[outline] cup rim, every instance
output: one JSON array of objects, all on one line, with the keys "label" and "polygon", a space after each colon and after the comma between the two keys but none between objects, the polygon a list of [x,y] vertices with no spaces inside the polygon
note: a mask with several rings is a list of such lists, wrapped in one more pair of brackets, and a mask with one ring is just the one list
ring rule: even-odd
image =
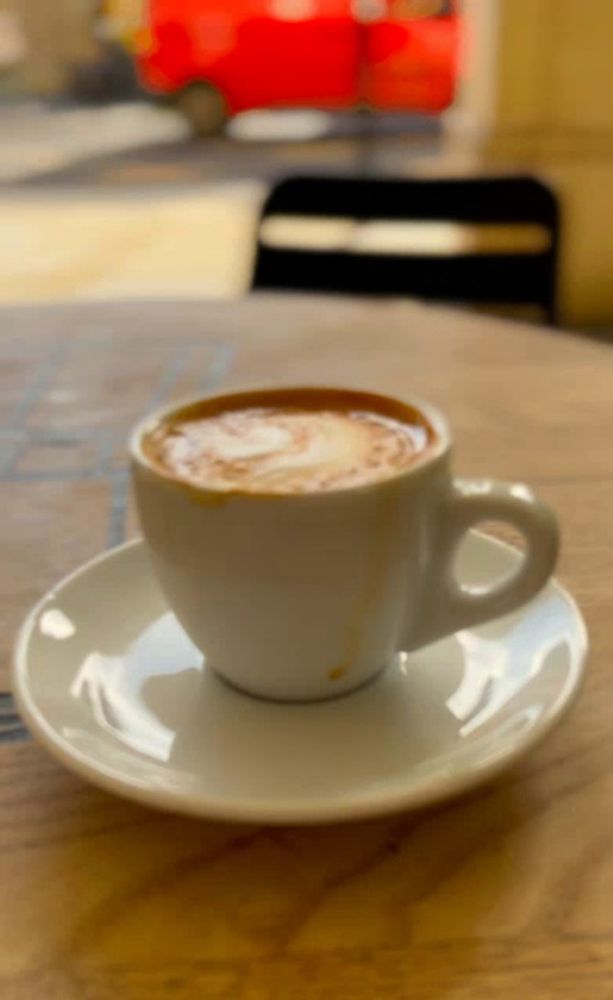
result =
[{"label": "cup rim", "polygon": [[[399,394],[385,392],[362,383],[348,383],[337,385],[309,383],[276,383],[236,384],[224,391],[212,390],[197,396],[190,396],[156,408],[136,423],[129,434],[128,447],[133,462],[161,481],[198,495],[256,500],[260,499],[292,501],[330,497],[367,491],[418,474],[449,452],[453,444],[453,440],[447,419],[438,408],[418,395],[411,392]],[[407,468],[384,478],[360,484],[311,493],[273,493],[218,489],[210,486],[203,486],[167,473],[147,457],[142,446],[143,437],[165,419],[203,401],[228,398],[247,394],[274,393],[275,391],[302,392],[316,391],[333,393],[352,392],[363,393],[389,400],[411,407],[424,415],[434,432],[435,442]]]}]

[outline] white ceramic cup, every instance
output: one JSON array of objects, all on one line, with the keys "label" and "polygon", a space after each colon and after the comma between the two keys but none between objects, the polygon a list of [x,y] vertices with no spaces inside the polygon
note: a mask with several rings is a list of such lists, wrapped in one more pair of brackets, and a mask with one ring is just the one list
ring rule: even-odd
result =
[{"label": "white ceramic cup", "polygon": [[[436,434],[435,444],[408,469],[386,480],[330,492],[284,495],[229,494],[185,484],[161,471],[146,457],[142,438],[174,410],[155,414],[136,427],[131,440],[135,489],[142,527],[158,580],[181,625],[204,654],[208,664],[233,685],[255,695],[280,700],[320,700],[353,690],[375,676],[399,650],[411,650],[453,633],[502,616],[528,601],[542,588],[555,568],[559,534],[553,512],[525,486],[487,480],[454,480],[450,473],[451,441],[445,420],[435,408],[414,398],[402,400],[423,413]],[[492,520],[510,523],[526,538],[526,554],[516,574],[509,580],[473,590],[459,584],[454,574],[455,555],[465,533],[478,523]]]}]

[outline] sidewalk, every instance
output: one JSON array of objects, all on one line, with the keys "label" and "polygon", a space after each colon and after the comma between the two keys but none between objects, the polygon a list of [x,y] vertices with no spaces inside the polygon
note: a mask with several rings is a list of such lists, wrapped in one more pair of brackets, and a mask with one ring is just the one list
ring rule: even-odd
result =
[{"label": "sidewalk", "polygon": [[364,167],[363,156],[376,171],[400,174],[411,169],[412,159],[436,140],[435,126],[421,122],[409,128],[403,119],[383,116],[377,120],[378,140],[367,148],[356,130],[356,117],[309,112],[254,112],[236,119],[230,126],[232,137],[193,142],[182,119],[172,111],[139,102],[92,108],[69,107],[52,109],[33,102],[21,104],[0,103],[0,207],[3,223],[0,229],[0,303],[10,303],[100,298],[235,297],[249,288],[257,212],[270,183],[287,173],[338,171],[352,175]]},{"label": "sidewalk", "polygon": [[39,193],[2,199],[0,237],[0,303],[106,298],[164,298],[193,297],[226,298],[242,294],[249,286],[255,225],[262,187],[256,183],[236,182],[180,193],[101,193],[93,191]]},{"label": "sidewalk", "polygon": [[[63,300],[67,299],[201,296],[217,298],[240,295],[249,284],[254,227],[263,185],[249,181],[205,183],[188,179],[184,184],[180,152],[174,155],[172,147],[185,141],[186,128],[179,117],[145,104],[130,104],[91,109],[70,108],[51,112],[34,102],[23,105],[5,105],[0,108],[0,128],[3,138],[0,160],[0,207],[3,223],[0,229],[0,303]],[[170,162],[150,166],[121,162],[108,180],[71,184],[45,183],[48,176],[79,169],[79,164],[116,156],[124,160],[153,148],[159,158],[167,146]],[[139,182],[139,172],[154,184]]]}]

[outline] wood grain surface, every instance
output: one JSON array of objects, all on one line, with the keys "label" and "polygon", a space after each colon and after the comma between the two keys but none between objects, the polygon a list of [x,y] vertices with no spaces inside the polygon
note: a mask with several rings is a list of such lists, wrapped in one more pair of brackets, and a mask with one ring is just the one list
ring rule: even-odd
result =
[{"label": "wood grain surface", "polygon": [[0,888],[0,996],[5,1000],[334,1000],[612,1000],[613,991],[613,348],[560,333],[409,303],[280,297],[256,297],[233,305],[151,303],[34,308],[0,311],[0,471],[4,532],[0,584],[5,692],[11,639],[21,616],[46,587],[81,561],[136,530],[128,492],[123,442],[128,425],[148,409],[173,398],[239,382],[360,382],[388,392],[412,389],[446,409],[455,431],[457,471],[529,480],[559,512],[565,537],[560,574],[583,608],[592,643],[591,668],[582,696],[565,724],[520,766],[477,794],[434,810],[361,824],[313,829],[233,827],[158,814],[100,792],[60,769],[22,730],[5,694],[0,703]]}]

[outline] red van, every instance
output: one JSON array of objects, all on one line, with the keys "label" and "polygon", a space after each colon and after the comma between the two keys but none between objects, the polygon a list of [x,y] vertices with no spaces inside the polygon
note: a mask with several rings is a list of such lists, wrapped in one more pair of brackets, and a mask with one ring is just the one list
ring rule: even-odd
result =
[{"label": "red van", "polygon": [[451,3],[444,4],[445,14],[415,19],[415,0],[148,0],[146,18],[134,35],[132,47],[142,82],[151,91],[175,96],[197,132],[217,131],[228,115],[259,107],[315,107],[325,109],[345,109],[364,103],[378,109],[438,112],[453,101],[459,21]]}]

